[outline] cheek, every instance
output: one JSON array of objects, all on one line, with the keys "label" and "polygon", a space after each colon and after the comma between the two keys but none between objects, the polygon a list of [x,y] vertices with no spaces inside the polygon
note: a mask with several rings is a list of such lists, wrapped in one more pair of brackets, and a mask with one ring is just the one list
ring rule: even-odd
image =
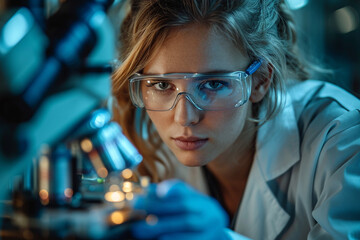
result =
[{"label": "cheek", "polygon": [[[249,105],[245,103],[242,107],[224,111],[212,111],[204,112],[200,122],[193,126],[194,133],[204,133],[212,138],[227,138],[226,140],[232,139],[236,137],[240,134],[249,115]],[[174,121],[174,117],[171,111],[164,112],[160,112],[146,111],[150,119],[151,119],[159,134],[162,138],[166,136],[167,132],[171,129],[173,131],[176,129],[183,127],[178,126]]]},{"label": "cheek", "polygon": [[247,105],[245,105],[240,108],[236,108],[231,110],[219,112],[209,112],[207,118],[209,125],[214,131],[226,134],[226,135],[230,134],[231,135],[240,133],[245,123],[248,116],[247,112]]},{"label": "cheek", "polygon": [[168,129],[172,122],[172,120],[171,116],[169,116],[170,111],[166,112],[159,112],[147,111],[147,113],[152,122],[156,128],[160,136],[161,136],[165,133],[166,129]]}]

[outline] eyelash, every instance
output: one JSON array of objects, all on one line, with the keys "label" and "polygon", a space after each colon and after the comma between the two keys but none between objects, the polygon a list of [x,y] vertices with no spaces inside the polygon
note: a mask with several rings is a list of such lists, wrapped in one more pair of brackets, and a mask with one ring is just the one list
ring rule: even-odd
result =
[{"label": "eyelash", "polygon": [[[155,90],[160,92],[164,92],[168,90],[172,90],[170,89],[172,88],[170,83],[162,81],[158,81],[154,82],[151,82],[145,85],[150,88],[154,88]],[[162,83],[165,83],[169,85],[170,86],[165,89],[162,89],[156,86]]]}]

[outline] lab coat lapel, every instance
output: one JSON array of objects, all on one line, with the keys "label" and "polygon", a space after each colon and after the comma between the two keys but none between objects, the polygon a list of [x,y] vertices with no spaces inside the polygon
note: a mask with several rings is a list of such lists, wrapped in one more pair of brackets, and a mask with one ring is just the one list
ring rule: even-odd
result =
[{"label": "lab coat lapel", "polygon": [[245,191],[235,223],[235,231],[243,234],[253,239],[258,239],[267,240],[276,239],[286,226],[291,216],[284,210],[270,188],[267,182],[275,179],[284,173],[300,160],[300,138],[293,103],[289,94],[286,94],[286,105],[282,111],[274,118],[265,123],[258,131],[256,147],[256,152]]},{"label": "lab coat lapel", "polygon": [[[286,226],[290,218],[288,214],[280,205],[268,186],[260,169],[256,159],[251,170],[244,196],[242,200],[236,221],[234,230],[252,239],[271,240],[276,238]],[[255,212],[251,209],[258,209]]]},{"label": "lab coat lapel", "polygon": [[274,179],[285,172],[300,160],[300,138],[293,103],[288,93],[286,96],[286,105],[282,111],[278,113],[276,117],[267,121],[258,131],[257,137],[256,150],[258,156],[260,169],[266,181]]}]

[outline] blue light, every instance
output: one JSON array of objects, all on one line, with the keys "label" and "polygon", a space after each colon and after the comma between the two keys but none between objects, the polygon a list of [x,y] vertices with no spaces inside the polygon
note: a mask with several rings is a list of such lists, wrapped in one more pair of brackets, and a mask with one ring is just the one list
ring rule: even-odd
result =
[{"label": "blue light", "polygon": [[90,121],[90,127],[93,129],[99,129],[106,125],[105,124],[109,122],[111,118],[111,114],[106,110],[102,109],[100,109],[95,112],[94,112],[92,117]]},{"label": "blue light", "polygon": [[100,128],[104,126],[107,121],[106,117],[103,115],[97,115],[94,121],[94,125],[98,128]]},{"label": "blue light", "polygon": [[26,34],[30,29],[31,25],[33,24],[32,20],[33,19],[26,16],[28,16],[28,12],[24,9],[20,9],[6,24],[3,29],[2,37],[3,39],[3,45],[2,47],[8,50],[9,49],[16,45]]},{"label": "blue light", "polygon": [[287,0],[287,2],[289,6],[292,10],[296,10],[304,7],[308,4],[309,0]]}]

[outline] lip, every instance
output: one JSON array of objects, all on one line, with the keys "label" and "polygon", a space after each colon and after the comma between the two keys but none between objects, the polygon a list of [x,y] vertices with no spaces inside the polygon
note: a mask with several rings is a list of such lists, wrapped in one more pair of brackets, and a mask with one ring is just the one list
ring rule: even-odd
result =
[{"label": "lip", "polygon": [[192,136],[190,137],[181,137],[183,136],[179,137],[173,138],[174,141],[176,146],[181,149],[183,150],[190,151],[196,150],[200,148],[205,144],[207,143],[208,139],[209,138],[200,138]]}]

